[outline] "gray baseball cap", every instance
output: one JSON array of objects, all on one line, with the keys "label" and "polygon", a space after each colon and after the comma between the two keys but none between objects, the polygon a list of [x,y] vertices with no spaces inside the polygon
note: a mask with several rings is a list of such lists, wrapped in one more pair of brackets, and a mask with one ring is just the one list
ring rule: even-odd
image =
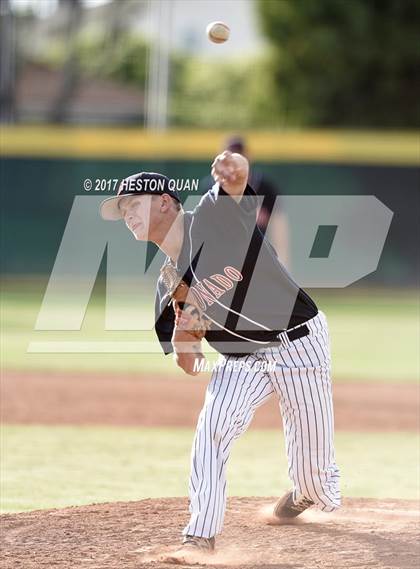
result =
[{"label": "gray baseball cap", "polygon": [[100,215],[105,220],[118,220],[122,219],[122,213],[119,207],[119,202],[123,197],[130,196],[136,196],[145,194],[160,195],[165,193],[177,201],[181,203],[178,191],[171,185],[171,180],[162,174],[151,172],[141,172],[132,175],[122,180],[119,187],[117,195],[106,199],[100,204]]}]

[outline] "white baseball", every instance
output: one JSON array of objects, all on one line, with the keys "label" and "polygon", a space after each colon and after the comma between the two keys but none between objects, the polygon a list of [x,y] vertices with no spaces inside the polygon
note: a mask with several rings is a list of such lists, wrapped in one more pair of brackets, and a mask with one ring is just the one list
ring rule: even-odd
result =
[{"label": "white baseball", "polygon": [[208,37],[212,42],[217,43],[223,43],[228,40],[230,33],[230,29],[227,24],[219,21],[210,23],[207,27],[206,32]]}]

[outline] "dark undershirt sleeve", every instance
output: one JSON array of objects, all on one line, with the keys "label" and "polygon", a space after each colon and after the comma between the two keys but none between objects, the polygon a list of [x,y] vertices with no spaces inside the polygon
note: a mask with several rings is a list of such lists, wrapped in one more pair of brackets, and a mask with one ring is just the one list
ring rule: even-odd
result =
[{"label": "dark undershirt sleeve", "polygon": [[173,347],[171,341],[172,336],[175,323],[175,314],[171,303],[164,299],[165,292],[163,283],[159,281],[158,282],[155,304],[155,331],[163,351],[167,355],[173,352]]},{"label": "dark undershirt sleeve", "polygon": [[258,199],[256,196],[256,194],[249,184],[248,184],[245,189],[241,200],[238,202],[225,191],[222,186],[215,187],[215,193],[214,191],[216,202],[219,196],[223,196],[223,203],[231,204],[227,207],[232,207],[236,212],[236,214],[241,213],[247,216],[255,215],[258,205]]},{"label": "dark undershirt sleeve", "polygon": [[219,184],[215,184],[203,197],[193,213],[195,222],[195,227],[199,226],[202,240],[209,238],[213,242],[215,228],[221,232],[221,234],[229,235],[236,234],[239,239],[241,235],[252,233],[256,223],[256,214],[259,203],[263,198],[256,195],[253,189],[248,184],[241,199],[239,202],[232,198]]}]

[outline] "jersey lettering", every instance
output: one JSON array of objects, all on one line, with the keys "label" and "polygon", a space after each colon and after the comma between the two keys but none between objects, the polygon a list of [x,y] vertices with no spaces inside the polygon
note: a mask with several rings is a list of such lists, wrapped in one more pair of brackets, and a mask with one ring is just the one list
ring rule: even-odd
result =
[{"label": "jersey lettering", "polygon": [[[226,276],[219,274],[215,274],[198,282],[194,285],[190,287],[190,291],[194,296],[200,308],[204,311],[210,306],[212,306],[216,300],[222,296],[229,290],[233,289],[233,281],[240,281],[244,278],[239,270],[231,266],[229,266],[224,268],[224,272]],[[225,290],[212,283],[209,279],[213,280],[224,286]]]},{"label": "jersey lettering", "polygon": [[225,267],[224,271],[226,275],[230,278],[235,281],[240,281],[244,278],[243,277],[240,271],[239,272],[236,268],[230,266],[226,267]]},{"label": "jersey lettering", "polygon": [[207,279],[203,279],[203,283],[213,294],[216,298],[220,298],[226,291],[220,288],[211,282]]},{"label": "jersey lettering", "polygon": [[232,280],[220,274],[215,274],[210,277],[211,279],[215,281],[219,284],[224,287],[226,291],[231,289],[233,288],[233,284]]}]

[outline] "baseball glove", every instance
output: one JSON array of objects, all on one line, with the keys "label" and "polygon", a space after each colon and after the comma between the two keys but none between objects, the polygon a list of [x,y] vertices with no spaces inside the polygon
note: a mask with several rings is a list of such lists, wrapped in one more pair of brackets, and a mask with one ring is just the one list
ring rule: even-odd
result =
[{"label": "baseball glove", "polygon": [[172,303],[175,314],[175,325],[172,337],[172,343],[177,364],[187,373],[191,375],[197,375],[199,372],[197,366],[193,366],[195,362],[204,359],[201,348],[201,342],[210,326],[211,322],[194,300],[194,295],[192,294],[188,285],[179,275],[175,267],[171,263],[166,263],[161,269],[161,278],[165,285],[172,300]]}]

